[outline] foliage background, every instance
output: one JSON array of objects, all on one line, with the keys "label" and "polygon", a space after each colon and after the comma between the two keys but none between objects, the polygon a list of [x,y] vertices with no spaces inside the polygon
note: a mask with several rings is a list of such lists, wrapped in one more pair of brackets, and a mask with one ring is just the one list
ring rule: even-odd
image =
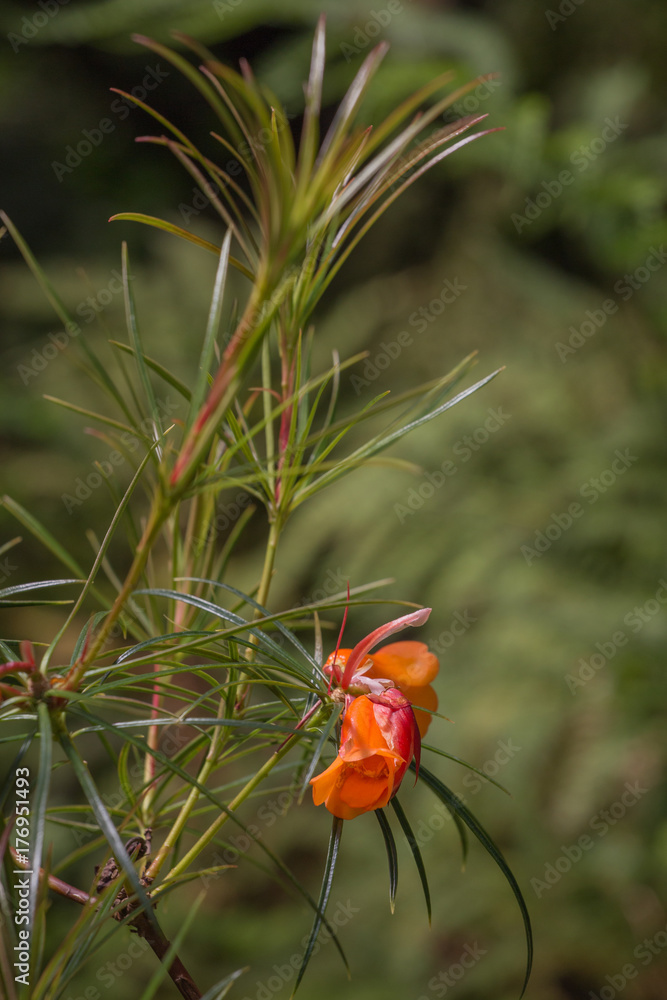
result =
[{"label": "foliage background", "polygon": [[[109,86],[133,90],[156,61],[127,40],[136,29],[166,41],[173,27],[195,34],[228,62],[244,54],[297,118],[312,31],[320,9],[329,13],[328,99],[332,105],[375,39],[393,45],[366,111],[370,122],[403,94],[451,64],[461,79],[496,70],[501,85],[477,96],[492,125],[507,126],[437,167],[386,215],[339,276],[317,317],[318,351],[370,352],[345,387],[349,406],[448,370],[463,355],[478,349],[481,374],[506,364],[504,375],[396,451],[432,473],[449,459],[457,470],[416,509],[402,512],[425,476],[375,468],[333,487],[291,522],[272,591],[275,609],[320,596],[333,577],[359,583],[388,576],[396,580],[384,593],[434,606],[422,636],[441,654],[440,706],[456,725],[439,724],[436,743],[496,774],[515,797],[462,780],[465,773],[440,760],[437,772],[464,795],[506,854],[526,893],[535,925],[537,958],[529,995],[544,1000],[600,996],[637,971],[622,987],[628,1000],[667,997],[665,765],[665,611],[656,596],[666,575],[664,502],[667,267],[637,272],[665,242],[665,6],[656,0],[524,4],[518,1],[382,4],[242,1],[235,3],[71,0],[17,46],[10,41],[43,7],[5,2],[0,17],[1,200],[71,307],[110,300],[84,329],[99,342],[120,329],[121,296],[112,291],[121,237],[130,240],[147,340],[172,363],[193,364],[192,333],[203,329],[214,265],[199,250],[137,226],[104,223],[116,211],[137,210],[182,220],[194,197],[191,181],[161,150],[134,145],[134,137],[150,130],[140,111],[114,112]],[[454,831],[417,795],[410,808],[423,819],[424,854],[437,900],[430,932],[407,856],[394,917],[388,913],[384,851],[373,816],[347,826],[332,901],[356,909],[341,933],[354,971],[350,986],[333,949],[323,945],[302,987],[304,996],[360,998],[515,997],[521,974],[523,938],[514,902],[501,877],[477,850],[462,875]],[[89,390],[68,360],[71,347],[27,379],[18,366],[33,366],[55,321],[7,239],[2,243],[0,444],[3,487],[38,514],[82,558],[89,559],[85,530],[106,524],[112,504],[102,488],[69,514],[62,501],[104,456],[76,419],[47,406],[42,392],[84,401]],[[243,863],[210,885],[185,958],[206,982],[251,963],[235,994],[259,1000],[289,995],[288,967],[310,925],[306,910],[251,865]],[[323,862],[328,817],[305,803],[277,821],[257,816],[265,837],[315,889]],[[148,98],[198,142],[211,126],[207,110],[173,70]],[[151,975],[153,956],[112,972],[119,938],[71,995],[128,996]],[[30,537],[2,563],[12,583],[55,570]],[[53,166],[105,117],[115,126],[80,164],[58,180]],[[49,635],[51,609],[3,621],[3,636]],[[252,586],[264,534],[261,518],[236,570],[239,586]],[[537,881],[585,834],[593,845],[548,889]],[[541,554],[524,551],[574,503],[584,511]],[[571,354],[557,351],[591,316],[606,320]],[[460,981],[444,980],[469,945],[485,952]],[[203,236],[220,238],[214,215],[203,209],[187,222]],[[447,279],[463,291],[436,317],[430,307]],[[413,341],[384,369],[386,346],[407,330]],[[349,623],[350,638],[361,636],[378,622],[376,610]],[[597,652],[603,661],[582,686],[567,684]],[[644,790],[634,805],[619,806],[627,782]],[[630,465],[595,482],[627,448]],[[507,416],[483,442],[490,409]],[[177,928],[182,910],[166,905],[162,921]],[[0,544],[18,532],[3,512]],[[618,123],[618,138],[600,141],[609,120]],[[429,312],[425,330],[412,317],[421,307]],[[59,900],[52,909],[54,927],[68,903]],[[607,299],[619,306],[612,315],[599,313]],[[566,169],[574,179],[554,197]]]}]

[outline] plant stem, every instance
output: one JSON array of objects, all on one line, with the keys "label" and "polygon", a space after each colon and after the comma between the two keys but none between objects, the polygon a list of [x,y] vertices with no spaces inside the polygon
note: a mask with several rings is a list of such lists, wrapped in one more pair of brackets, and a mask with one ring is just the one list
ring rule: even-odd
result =
[{"label": "plant stem", "polygon": [[[276,556],[278,543],[282,526],[280,515],[276,513],[270,523],[269,535],[266,549],[261,579],[257,595],[257,603],[266,607]],[[254,617],[259,618],[264,615],[261,611],[256,610]]]},{"label": "plant stem", "polygon": [[248,797],[252,792],[270,773],[275,766],[290,749],[296,736],[289,736],[287,741],[271,756],[230,803],[226,810],[213,822],[184,856],[170,871],[161,885],[151,894],[156,898],[168,885],[171,881],[181,875],[199,855],[233,813]]},{"label": "plant stem", "polygon": [[[145,873],[145,878],[149,883],[153,881],[182,833],[195,806],[201,794],[199,786],[203,785],[207,780],[217,761],[224,733],[224,727],[218,726],[214,731],[208,751],[197,776],[198,785],[192,788],[174,823],[168,833],[161,847]],[[218,709],[218,718],[220,718],[224,709],[224,701],[221,699]]]},{"label": "plant stem", "polygon": [[[155,928],[145,912],[141,911],[140,915],[131,924],[136,928],[139,935],[145,939],[161,963],[163,963],[166,954],[170,947],[170,943],[161,931]],[[201,1000],[202,994],[178,956],[174,957],[168,969],[168,974],[185,1000]]]},{"label": "plant stem", "polygon": [[[142,821],[145,828],[153,827],[153,803],[156,792],[155,776],[156,772],[156,760],[154,754],[150,751],[157,751],[159,747],[159,726],[151,725],[147,733],[147,750],[144,761],[144,777],[145,791],[141,804]],[[151,718],[155,719],[159,717],[162,700],[159,683],[154,683],[151,699],[152,703]],[[154,672],[159,671],[159,664],[155,663],[153,667]]]},{"label": "plant stem", "polygon": [[153,546],[165,521],[173,505],[158,492],[154,500],[146,527],[137,547],[135,557],[121,589],[117,596],[96,637],[68,680],[68,688],[76,690],[87,668],[95,659],[103,647],[132,592],[137,585],[145,568]]},{"label": "plant stem", "polygon": [[[161,930],[156,928],[143,910],[131,922],[140,936],[144,938],[161,963],[171,945]],[[174,956],[168,970],[169,976],[185,1000],[200,1000],[202,994],[178,956]],[[93,905],[97,903],[96,898],[52,875],[48,875],[48,885],[53,891],[82,905]],[[14,849],[10,848],[14,863],[24,869],[28,867],[28,862],[23,863]],[[45,873],[40,867],[40,877],[44,879]]]},{"label": "plant stem", "polygon": [[[51,874],[48,874],[48,887],[63,897],[71,899],[83,905],[91,904],[97,902],[96,898],[91,896],[84,891],[62,880]],[[30,863],[22,859],[18,852],[11,846],[10,851],[14,865],[23,869],[27,869]],[[44,877],[44,869],[40,868],[40,877]]]}]

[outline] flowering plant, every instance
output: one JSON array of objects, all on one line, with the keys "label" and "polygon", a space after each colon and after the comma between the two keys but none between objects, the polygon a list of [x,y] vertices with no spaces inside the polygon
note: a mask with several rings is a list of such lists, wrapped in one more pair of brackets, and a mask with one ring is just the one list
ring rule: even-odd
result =
[{"label": "flowering plant", "polygon": [[[170,222],[130,212],[113,218],[147,223],[216,256],[216,275],[195,378],[188,384],[145,347],[125,243],[121,257],[128,342],[111,341],[112,361],[102,360],[89,338],[78,338],[82,367],[111,405],[94,412],[64,399],[52,401],[84,417],[133,473],[115,492],[116,508],[88,566],[81,566],[55,534],[9,496],[3,506],[65,566],[68,576],[8,586],[0,594],[4,606],[51,604],[60,619],[53,635],[1,642],[0,697],[6,743],[15,746],[14,768],[34,774],[30,840],[19,808],[6,811],[0,849],[24,882],[4,887],[18,914],[26,912],[25,935],[6,922],[0,947],[0,974],[9,1000],[26,987],[32,1000],[54,1000],[77,982],[101,938],[112,931],[138,933],[161,961],[143,997],[149,1000],[165,974],[185,998],[203,997],[202,990],[179,956],[202,896],[169,942],[156,915],[156,904],[199,876],[203,885],[229,867],[206,853],[225,844],[226,825],[237,824],[314,911],[313,926],[297,978],[300,983],[323,923],[336,938],[325,913],[344,820],[372,811],[378,817],[389,859],[393,902],[397,865],[393,832],[383,810],[390,804],[413,854],[430,914],[430,895],[420,849],[396,794],[410,767],[451,812],[465,848],[469,829],[499,863],[519,901],[531,954],[530,925],[521,893],[501,854],[461,800],[420,763],[421,741],[438,706],[432,682],[439,666],[423,642],[398,641],[371,653],[378,642],[401,629],[425,623],[428,608],[405,614],[324,661],[321,613],[365,605],[369,585],[278,613],[267,608],[280,540],[286,522],[305,501],[485,385],[496,372],[451,396],[474,362],[472,355],[447,374],[393,399],[378,398],[358,414],[338,415],[340,376],[360,355],[314,373],[308,323],[321,296],[363,236],[394,200],[434,164],[485,132],[466,134],[484,116],[470,116],[422,135],[476,81],[428,104],[449,77],[437,79],[410,97],[373,131],[354,126],[357,109],[387,46],[369,53],[322,139],[318,133],[326,39],[322,19],[315,34],[300,142],[296,148],[280,104],[243,61],[238,74],[190,39],[178,36],[203,62],[197,69],[178,52],[145,38],[137,39],[183,72],[217,114],[225,134],[212,133],[216,144],[237,155],[246,183],[193,145],[184,132],[138,98],[123,93],[157,122],[163,133],[142,139],[167,148],[203,189],[227,231],[217,245]],[[287,770],[299,800],[312,783],[314,801],[330,809],[333,824],[322,889],[317,900],[244,820],[242,806]],[[261,507],[267,528],[264,565],[250,594],[229,581],[230,556]],[[3,221],[68,333],[77,326],[12,221],[3,213]],[[55,943],[43,920],[50,893],[58,893],[81,907]],[[224,537],[215,530],[216,499],[231,488],[251,499]],[[345,438],[376,416],[385,426],[345,453]],[[109,808],[97,774],[116,773],[121,799]],[[63,805],[58,788],[63,768],[84,798]],[[248,286],[240,307],[226,291],[231,268]],[[166,387],[178,397],[177,416],[167,419],[156,394]],[[205,1000],[222,997],[242,970],[235,970],[207,990]],[[305,643],[287,623],[307,617],[315,639]],[[55,850],[54,831],[65,831],[77,840],[76,849]],[[339,749],[323,773],[313,776],[331,742]],[[20,980],[5,975],[18,948]],[[180,736],[174,750],[162,736],[171,727]],[[55,589],[55,601],[34,595]]]}]

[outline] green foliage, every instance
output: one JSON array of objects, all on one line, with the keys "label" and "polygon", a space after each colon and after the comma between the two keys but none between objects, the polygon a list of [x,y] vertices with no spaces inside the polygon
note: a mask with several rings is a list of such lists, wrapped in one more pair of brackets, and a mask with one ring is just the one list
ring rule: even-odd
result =
[{"label": "green foliage", "polygon": [[[664,610],[636,618],[664,578],[664,267],[622,297],[616,290],[664,240],[664,109],[657,97],[664,79],[665,4],[643,0],[631,11],[619,0],[588,0],[552,29],[543,6],[501,0],[493,5],[410,5],[370,43],[388,39],[392,47],[359,111],[364,124],[379,120],[411,90],[452,67],[459,81],[489,70],[499,73],[493,85],[464,97],[458,114],[488,113],[507,130],[456,153],[395,204],[339,274],[315,314],[318,332],[311,349],[313,372],[332,370],[330,344],[354,364],[340,370],[337,406],[342,417],[391,389],[389,399],[433,378],[477,347],[486,371],[508,366],[491,387],[391,449],[397,464],[357,470],[299,508],[284,529],[269,608],[296,608],[289,622],[310,649],[304,603],[343,589],[343,582],[395,577],[387,596],[417,596],[435,610],[422,635],[443,658],[438,689],[448,724],[436,742],[512,791],[512,802],[452,760],[434,769],[485,823],[525,889],[538,943],[529,995],[547,998],[598,993],[628,961],[638,969],[623,995],[660,996],[666,972],[664,949],[645,965],[633,952],[663,928],[667,853],[660,780],[664,769]],[[136,29],[167,43],[174,26],[213,45],[223,61],[251,51],[253,67],[293,116],[298,111],[316,14],[307,3],[230,5],[223,20],[211,2],[163,5],[114,3],[70,5],[2,64],[5,162],[2,199],[110,372],[124,347],[104,350],[105,337],[124,340],[120,294],[88,324],[75,309],[119,268],[116,227],[126,226],[148,367],[160,360],[178,384],[154,383],[158,398],[173,403],[194,382],[223,232],[215,213],[156,151],[134,157],[132,138],[146,130],[138,108],[60,184],[49,164],[109,112],[110,83],[131,91],[144,75],[147,58],[128,38]],[[362,817],[347,831],[332,898],[357,910],[340,932],[360,998],[436,996],[429,984],[457,964],[468,943],[486,952],[451,995],[516,998],[522,947],[513,898],[471,839],[471,863],[461,875],[454,827],[418,787],[401,793],[432,888],[433,930],[428,933],[412,851],[397,837],[401,875],[395,917],[388,921],[386,865],[376,822]],[[7,514],[2,541],[24,535],[4,556],[2,587],[27,579],[85,578],[97,550],[85,529],[109,522],[113,508],[105,485],[63,517],[63,500],[112,448],[80,430],[92,419],[37,403],[41,391],[99,412],[101,393],[87,388],[71,365],[76,342],[38,374],[18,372],[46,342],[54,322],[23,263],[7,261],[0,276],[5,362],[0,400],[6,489],[52,533],[80,569],[66,568]],[[251,997],[298,951],[309,919],[303,903],[266,888],[257,844],[223,877],[210,879],[200,917],[182,955],[211,984],[224,968],[252,967],[235,989]],[[318,885],[329,818],[286,803],[288,772],[276,770],[276,788],[246,803],[248,823],[264,805],[275,824],[262,827],[264,844],[282,853],[310,889]],[[217,553],[249,595],[258,587],[265,540],[263,508],[234,513],[238,488],[219,496]],[[347,55],[378,4],[331,4],[322,105],[332,110],[371,47]],[[47,825],[56,858],[75,858],[62,876],[85,886],[104,852],[89,811]],[[19,657],[18,639],[28,634],[48,643],[55,631],[52,606],[5,610],[6,659]],[[176,75],[150,100],[217,159]],[[115,764],[93,732],[80,738],[116,822],[122,821]],[[345,976],[335,949],[323,944],[301,990],[338,998]],[[151,227],[99,223],[121,207],[163,216],[210,247],[204,253]],[[591,506],[579,492],[627,446],[638,461]],[[586,511],[529,566],[521,552],[575,501]],[[601,838],[589,825],[637,779],[649,791]],[[532,883],[585,833],[596,845],[538,897]],[[619,309],[563,363],[556,350],[610,297]],[[582,171],[569,158],[617,116],[629,126]],[[457,467],[441,488],[400,521],[395,511],[447,460]],[[512,223],[564,169],[576,177],[529,226]],[[158,914],[173,938],[194,887],[183,878],[178,895],[166,894]],[[620,628],[629,641],[573,692],[567,686]],[[78,904],[52,895],[44,939],[48,950]],[[114,934],[75,983],[106,990],[93,973],[127,947]],[[108,990],[142,990],[154,967],[149,953]],[[484,426],[490,408],[512,416],[480,447],[466,451],[465,439]],[[349,619],[355,637],[374,627],[386,611],[370,600]],[[447,277],[467,289],[437,317],[430,307]],[[224,843],[201,858],[208,872],[216,849],[233,861],[244,832],[230,824]],[[413,341],[386,370],[372,364],[403,330]],[[341,611],[320,609],[325,650],[332,649]],[[194,728],[160,726],[165,747],[182,749]],[[57,802],[77,798],[61,763],[54,775]],[[3,32],[19,31],[25,10],[3,5]],[[244,296],[245,280],[233,264],[227,277],[230,300]],[[144,755],[133,748],[125,770],[138,786]],[[105,561],[98,588],[107,608],[114,599]],[[362,423],[342,443],[349,451],[365,443]],[[119,535],[115,570],[127,570],[126,550]],[[3,742],[3,763],[13,767],[15,743]],[[123,493],[137,449],[119,470]],[[62,660],[67,664],[79,633],[64,642]],[[183,358],[183,343],[195,337],[198,350]],[[408,319],[428,312],[423,331]],[[161,556],[159,584],[171,587]],[[54,592],[71,599],[75,583]],[[86,259],[85,283],[73,272]],[[504,758],[498,744],[520,749]]]},{"label": "green foliage", "polygon": [[[300,895],[316,913],[295,982],[298,987],[324,927],[344,954],[326,914],[343,822],[335,818],[320,897],[316,902],[296,874],[241,817],[238,810],[286,765],[300,796],[338,729],[341,697],[348,698],[346,672],[335,686],[325,672],[319,619],[315,655],[284,621],[338,609],[355,610],[369,603],[361,586],[273,615],[266,607],[281,534],[293,511],[351,473],[376,464],[384,451],[485,386],[497,372],[452,395],[475,361],[470,355],[451,372],[389,399],[382,394],[350,413],[338,407],[341,375],[357,358],[316,369],[313,332],[306,330],[316,305],[351,252],[397,197],[440,160],[485,132],[450,143],[484,116],[467,116],[420,139],[425,129],[479,81],[427,104],[451,75],[441,77],[401,103],[375,131],[355,127],[356,113],[387,47],[381,44],[365,58],[322,139],[319,133],[325,54],[324,19],[316,30],[298,149],[278,100],[244,66],[240,75],[182,36],[206,65],[197,70],[178,53],[146,38],[139,41],[176,67],[204,96],[229,138],[215,137],[243,162],[250,196],[157,111],[125,93],[173,134],[174,140],[158,137],[208,194],[214,181],[225,198],[210,198],[225,227],[196,372],[190,383],[146,353],[127,246],[123,243],[121,279],[128,343],[112,340],[114,365],[107,365],[88,338],[81,338],[81,366],[108,406],[97,410],[51,397],[51,401],[94,422],[92,433],[111,447],[109,466],[130,465],[129,485],[108,484],[115,511],[101,540],[91,533],[95,559],[87,571],[42,523],[9,496],[4,505],[78,580],[44,580],[6,588],[0,595],[11,607],[62,604],[33,597],[32,590],[77,585],[78,593],[36,659],[32,643],[23,640],[18,660],[6,643],[0,697],[9,742],[40,747],[32,816],[36,834],[27,859],[16,847],[7,852],[14,818],[5,816],[6,861],[30,869],[29,926],[35,939],[53,890],[95,913],[93,921],[72,920],[50,955],[33,943],[30,954],[30,996],[38,1000],[60,997],[114,928],[127,925],[152,947],[183,996],[202,995],[177,955],[195,911],[169,944],[154,905],[193,879],[226,869],[200,861],[231,822],[259,847],[276,876]],[[242,518],[220,548],[216,528],[216,497],[227,489],[243,490],[265,508],[268,537],[260,580],[249,594],[224,579],[246,524]],[[107,852],[85,891],[55,878],[47,822],[68,832],[100,830],[88,845],[55,858],[59,872],[101,849]],[[3,213],[4,224],[71,338],[82,332],[12,221]],[[517,893],[528,930],[528,975],[532,950],[526,907],[502,856],[454,797],[448,802],[466,852],[465,823],[481,838]],[[87,759],[91,744],[117,774],[120,801],[110,807]],[[390,857],[390,901],[393,910],[398,874],[398,854],[387,818],[377,813]],[[242,306],[230,302],[227,286],[230,265],[251,281]],[[172,421],[159,400],[165,384],[186,404],[186,416]],[[186,727],[190,733],[170,756],[159,745],[163,727]],[[51,788],[59,770],[71,776],[78,787],[73,801],[62,801]],[[406,816],[397,805],[399,823],[408,838],[430,908],[423,864]],[[132,217],[192,242],[177,226],[132,213]],[[383,636],[425,618],[422,612],[383,627]],[[164,968],[153,974],[142,995],[151,1000],[162,981]],[[211,995],[222,996],[238,972],[222,978]],[[348,435],[367,432],[359,444],[345,450]],[[4,959],[13,951],[12,935],[3,937]],[[367,433],[369,419],[382,429]],[[223,322],[233,331],[224,343]],[[232,243],[246,260],[231,256]]]}]

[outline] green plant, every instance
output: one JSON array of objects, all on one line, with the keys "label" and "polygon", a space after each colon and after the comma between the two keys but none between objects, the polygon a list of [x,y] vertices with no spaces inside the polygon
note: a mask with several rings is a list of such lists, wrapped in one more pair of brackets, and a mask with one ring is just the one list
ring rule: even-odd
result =
[{"label": "green plant", "polygon": [[[169,944],[157,921],[155,903],[195,878],[217,874],[226,866],[201,866],[202,855],[234,823],[259,845],[278,874],[306,899],[316,915],[296,985],[308,964],[326,910],[343,822],[335,815],[320,897],[315,901],[284,863],[254,836],[238,810],[249,798],[271,790],[270,778],[287,774],[296,797],[301,798],[339,726],[342,706],[366,689],[325,670],[321,614],[381,601],[364,596],[374,585],[358,586],[325,600],[271,614],[267,607],[282,529],[302,503],[350,472],[376,462],[391,445],[487,384],[496,372],[451,396],[474,363],[472,354],[449,373],[392,399],[381,394],[357,412],[338,414],[339,377],[359,356],[314,372],[312,315],[321,296],[368,230],[397,197],[437,162],[486,132],[466,134],[484,115],[430,128],[445,111],[480,80],[434,100],[450,74],[426,84],[372,131],[354,125],[359,105],[387,46],[379,45],[365,60],[322,139],[318,131],[326,46],[321,20],[314,41],[300,142],[296,148],[283,108],[244,64],[237,74],[189,39],[180,37],[204,62],[199,69],[160,43],[137,38],[189,78],[219,118],[225,134],[212,136],[242,168],[245,182],[204,154],[158,112],[126,93],[166,130],[147,140],[165,146],[193,176],[227,228],[220,247],[164,220],[126,212],[113,218],[151,224],[217,255],[217,270],[195,378],[190,385],[146,352],[135,303],[127,245],[122,246],[122,268],[128,343],[111,340],[115,365],[105,363],[82,337],[81,366],[112,405],[96,413],[65,400],[53,401],[93,422],[95,435],[113,450],[111,464],[134,469],[125,490],[108,480],[116,511],[86,571],[50,531],[8,496],[3,503],[64,565],[71,576],[11,586],[0,592],[3,605],[69,605],[56,632],[35,657],[33,643],[3,641],[0,692],[7,743],[18,748],[2,798],[9,804],[2,837],[7,887],[18,913],[26,912],[31,948],[21,983],[35,1000],[58,997],[106,936],[125,924],[146,940],[161,961],[143,997],[149,1000],[167,971],[184,997],[203,995],[177,956],[195,911]],[[418,775],[452,814],[465,852],[469,829],[502,868],[519,902],[528,940],[528,978],[532,951],[530,924],[520,891],[498,849],[457,796],[423,766]],[[258,508],[264,510],[267,533],[264,563],[256,585],[247,593],[228,581],[231,560]],[[53,950],[44,948],[47,887],[81,904],[81,913]],[[4,214],[3,221],[69,334],[79,331],[14,225]],[[123,802],[109,809],[86,757],[101,750],[117,774]],[[216,528],[216,501],[228,489],[251,499],[223,539]],[[47,836],[52,826],[93,834],[86,846],[54,860]],[[87,892],[61,881],[57,874],[94,851],[100,863]],[[77,781],[86,803],[60,804],[53,794],[61,765]],[[391,798],[398,824],[410,843],[430,911],[428,884],[416,839],[397,798]],[[5,933],[0,968],[10,1000],[18,994],[9,957],[25,939]],[[173,724],[192,730],[172,755],[161,746],[160,730]],[[389,860],[393,900],[397,850],[388,819],[377,809]],[[178,395],[180,418],[167,421],[157,393],[165,389]],[[345,438],[373,419],[379,428],[345,452]],[[21,809],[12,817],[12,805],[31,789],[30,839]],[[238,306],[227,292],[230,267],[246,284]],[[207,991],[206,1000],[222,996],[241,972],[236,970]],[[20,781],[33,754],[38,756],[35,788]],[[75,600],[34,598],[33,591],[76,592]],[[12,889],[12,871],[24,870],[28,892]],[[305,627],[314,631],[313,648],[296,633]],[[425,620],[421,612],[398,619],[404,625]]]}]

